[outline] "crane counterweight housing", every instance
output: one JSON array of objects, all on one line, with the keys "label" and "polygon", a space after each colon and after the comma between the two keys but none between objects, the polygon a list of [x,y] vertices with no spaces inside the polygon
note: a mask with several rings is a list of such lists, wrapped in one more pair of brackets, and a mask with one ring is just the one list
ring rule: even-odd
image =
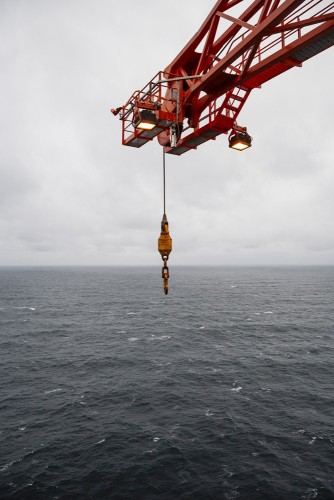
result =
[{"label": "crane counterweight housing", "polygon": [[[252,90],[292,68],[301,67],[304,62],[334,45],[334,2],[322,0],[218,0],[215,5],[195,35],[168,66],[154,76],[142,90],[135,91],[124,105],[112,110],[113,114],[119,115],[122,123],[122,145],[140,148],[156,137],[168,154],[181,155],[222,134],[227,134],[237,128],[237,119]],[[147,129],[139,126],[141,110],[150,110],[151,124]]]}]

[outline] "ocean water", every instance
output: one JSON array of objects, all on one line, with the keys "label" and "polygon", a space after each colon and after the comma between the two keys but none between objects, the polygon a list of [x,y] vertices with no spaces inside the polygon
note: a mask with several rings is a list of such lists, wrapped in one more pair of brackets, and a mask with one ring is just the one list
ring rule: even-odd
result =
[{"label": "ocean water", "polygon": [[0,268],[0,499],[8,499],[261,499],[334,499],[334,267],[227,268],[171,267],[170,291],[167,298],[163,293],[159,266],[146,268]]}]

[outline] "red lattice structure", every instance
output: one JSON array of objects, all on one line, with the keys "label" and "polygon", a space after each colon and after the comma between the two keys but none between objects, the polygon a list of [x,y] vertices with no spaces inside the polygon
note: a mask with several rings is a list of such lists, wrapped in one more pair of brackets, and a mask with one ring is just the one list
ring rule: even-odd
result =
[{"label": "red lattice structure", "polygon": [[[135,91],[123,107],[113,110],[113,114],[119,114],[122,122],[122,145],[140,148],[156,137],[168,154],[181,155],[220,135],[229,133],[236,125],[237,118],[252,90],[294,67],[301,67],[304,62],[334,45],[334,2],[324,0],[219,0],[213,8],[198,31],[172,62],[155,76],[142,90]],[[150,110],[156,119],[156,126],[151,130],[144,130],[134,127],[134,116],[142,109]]]}]

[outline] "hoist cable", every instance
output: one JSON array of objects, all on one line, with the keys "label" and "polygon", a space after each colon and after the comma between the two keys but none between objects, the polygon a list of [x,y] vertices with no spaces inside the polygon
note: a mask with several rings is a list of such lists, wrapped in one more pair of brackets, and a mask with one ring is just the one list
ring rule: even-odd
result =
[{"label": "hoist cable", "polygon": [[165,173],[165,147],[163,147],[163,208],[164,208],[163,212],[165,215],[166,211],[166,190]]},{"label": "hoist cable", "polygon": [[161,223],[161,231],[160,236],[158,240],[158,250],[162,258],[163,262],[162,274],[164,291],[167,296],[168,293],[168,288],[169,270],[167,265],[167,261],[172,250],[172,239],[169,233],[169,226],[166,214],[166,193],[165,170],[165,148],[163,148],[163,199],[164,211]]},{"label": "hoist cable", "polygon": [[163,213],[165,214],[166,212],[166,191],[165,174],[165,147],[163,147],[163,205],[164,209]]}]

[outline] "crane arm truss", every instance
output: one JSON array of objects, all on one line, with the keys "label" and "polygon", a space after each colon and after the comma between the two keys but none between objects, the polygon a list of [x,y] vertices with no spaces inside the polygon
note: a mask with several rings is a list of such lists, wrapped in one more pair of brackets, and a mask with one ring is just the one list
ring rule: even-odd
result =
[{"label": "crane arm truss", "polygon": [[[252,90],[293,67],[301,67],[303,62],[332,46],[334,42],[334,2],[326,0],[218,0],[198,31],[173,61],[164,70],[159,72],[142,90],[135,91],[121,110],[122,130],[122,144],[139,148],[157,136],[161,145],[165,146],[167,153],[180,155],[223,133],[227,134],[233,127],[241,110]],[[140,108],[153,110],[157,118],[157,127],[150,131],[136,129],[133,124],[133,113]],[[170,128],[173,124],[177,142],[171,148],[170,139]]]}]

